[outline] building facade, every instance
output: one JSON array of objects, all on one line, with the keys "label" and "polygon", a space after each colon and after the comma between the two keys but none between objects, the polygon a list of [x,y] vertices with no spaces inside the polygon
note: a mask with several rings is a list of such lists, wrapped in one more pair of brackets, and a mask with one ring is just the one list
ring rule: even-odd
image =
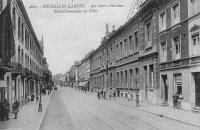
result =
[{"label": "building facade", "polygon": [[90,89],[90,55],[88,55],[88,56],[81,60],[80,64],[78,66],[78,73],[79,81],[79,85],[78,85],[81,89],[89,91]]},{"label": "building facade", "polygon": [[139,100],[143,102],[147,102],[151,104],[161,104],[167,106],[172,106],[173,102],[172,96],[176,93],[180,94],[181,108],[189,110],[199,110],[200,106],[200,90],[199,86],[200,82],[200,16],[200,0],[147,0],[142,2],[137,13],[123,25],[109,33],[107,25],[106,30],[106,35],[102,40],[101,44],[94,52],[91,56],[91,82],[90,82],[92,89],[110,91],[116,90],[118,96],[126,98],[129,92],[134,100],[139,93]]},{"label": "building facade", "polygon": [[3,0],[3,7],[2,4],[1,3],[0,7],[2,7],[2,12],[4,10],[6,5],[10,5],[9,7],[10,11],[13,28],[14,41],[15,45],[15,54],[11,59],[11,65],[10,70],[5,73],[3,81],[5,81],[6,85],[1,91],[1,101],[8,99],[11,105],[15,97],[20,103],[22,105],[28,101],[28,95],[29,97],[32,93],[36,95],[40,93],[40,88],[42,88],[43,84],[42,80],[43,78],[43,41],[39,42],[37,38],[25,8],[23,4],[22,0]]},{"label": "building facade", "polygon": [[152,0],[148,0],[141,4],[140,9],[129,21],[115,31],[114,29],[110,34],[105,36],[102,44],[96,50],[92,59],[92,69],[91,69],[93,84],[94,87],[103,89],[106,88],[106,91],[112,90],[116,90],[118,96],[123,97],[127,97],[128,93],[131,93],[132,98],[135,98],[136,93],[139,93],[140,101],[147,101],[152,104],[158,102],[157,98],[158,92],[158,81],[159,76],[158,69],[158,57],[157,32],[158,26],[157,17],[157,13],[156,9],[157,5],[156,1]]},{"label": "building facade", "polygon": [[162,101],[172,106],[172,97],[176,92],[182,97],[181,104],[182,108],[185,109],[190,110],[200,106],[200,102],[199,97],[200,93],[199,84],[200,79],[199,78],[200,73],[199,58],[200,55],[199,50],[199,46],[200,42],[199,37],[200,1],[198,0],[172,0],[168,1],[159,1],[161,2],[159,10],[159,18],[160,22],[159,31],[159,35],[160,57],[160,73],[161,97]]}]

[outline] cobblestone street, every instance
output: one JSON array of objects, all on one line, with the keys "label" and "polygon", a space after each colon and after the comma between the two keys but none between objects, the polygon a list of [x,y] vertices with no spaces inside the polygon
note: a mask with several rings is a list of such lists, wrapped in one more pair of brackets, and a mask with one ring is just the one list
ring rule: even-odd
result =
[{"label": "cobblestone street", "polygon": [[61,129],[59,130],[68,129],[76,129],[81,130],[85,129],[90,130],[96,129],[103,130],[101,129],[109,130],[113,129],[124,130],[136,130],[143,129],[154,130],[158,129],[161,130],[165,129],[170,130],[198,130],[199,128],[183,123],[179,122],[169,119],[164,118],[151,114],[122,105],[112,102],[112,100],[99,100],[93,95],[76,90],[64,87],[60,87],[57,91],[54,92],[50,101],[49,107],[47,108],[47,112],[41,128],[43,130],[48,130]]}]

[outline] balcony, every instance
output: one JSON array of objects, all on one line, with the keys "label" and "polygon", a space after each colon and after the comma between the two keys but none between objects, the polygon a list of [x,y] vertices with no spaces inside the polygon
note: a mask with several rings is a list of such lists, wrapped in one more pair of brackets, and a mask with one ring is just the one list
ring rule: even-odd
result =
[{"label": "balcony", "polygon": [[0,63],[0,72],[1,74],[5,74],[7,72],[11,71],[12,66],[11,63],[9,63],[5,65],[1,62]]},{"label": "balcony", "polygon": [[171,69],[171,68],[184,67],[190,66],[200,63],[200,56],[197,56],[193,57],[185,58],[173,61],[171,61],[163,63],[160,64],[160,70]]},{"label": "balcony", "polygon": [[26,76],[26,68],[22,67],[22,78],[25,78]]},{"label": "balcony", "polygon": [[18,75],[22,75],[22,65],[18,63],[14,62],[10,64],[12,64],[12,75],[15,79]]}]

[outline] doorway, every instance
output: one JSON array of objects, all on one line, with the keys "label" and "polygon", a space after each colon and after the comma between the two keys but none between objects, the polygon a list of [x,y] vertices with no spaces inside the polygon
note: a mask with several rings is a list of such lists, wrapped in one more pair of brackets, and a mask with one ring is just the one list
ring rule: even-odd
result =
[{"label": "doorway", "polygon": [[143,81],[145,89],[145,100],[149,99],[148,98],[148,77],[147,70],[147,66],[144,66],[144,81]]},{"label": "doorway", "polygon": [[164,88],[164,102],[168,102],[168,86],[167,79],[167,75],[162,75],[163,84]]},{"label": "doorway", "polygon": [[200,107],[200,72],[198,72],[194,74],[195,76],[194,80],[195,78],[195,105],[196,107]]}]

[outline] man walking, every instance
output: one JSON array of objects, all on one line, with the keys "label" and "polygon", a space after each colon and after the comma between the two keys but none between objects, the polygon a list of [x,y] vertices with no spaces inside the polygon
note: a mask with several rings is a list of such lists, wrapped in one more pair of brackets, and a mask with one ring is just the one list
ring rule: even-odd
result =
[{"label": "man walking", "polygon": [[7,121],[9,119],[10,105],[7,99],[5,99],[4,101],[5,113],[5,117]]},{"label": "man walking", "polygon": [[15,97],[14,102],[12,106],[14,115],[15,115],[14,119],[17,119],[17,115],[19,111],[19,103]]},{"label": "man walking", "polygon": [[172,96],[173,100],[174,109],[177,108],[178,101],[179,95],[177,91],[174,96],[173,94],[173,98]]}]

